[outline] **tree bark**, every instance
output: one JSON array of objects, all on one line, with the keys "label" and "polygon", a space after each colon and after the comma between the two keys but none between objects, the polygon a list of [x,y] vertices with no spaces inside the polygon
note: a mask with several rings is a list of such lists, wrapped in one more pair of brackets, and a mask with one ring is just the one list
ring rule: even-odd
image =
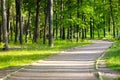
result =
[{"label": "tree bark", "polygon": [[[77,25],[77,35],[76,42],[80,41],[79,40],[79,25]],[[80,18],[80,14],[79,7],[78,7],[77,10],[77,18]],[[79,6],[80,2],[80,0],[77,0],[77,3],[78,5]]]},{"label": "tree bark", "polygon": [[11,42],[13,39],[13,31],[12,22],[10,22],[10,32]]},{"label": "tree bark", "polygon": [[5,0],[1,0],[2,13],[2,20],[3,32],[3,38],[4,46],[3,50],[8,50],[8,41],[7,28],[7,18],[6,13]]},{"label": "tree bark", "polygon": [[19,6],[19,0],[15,0],[16,4],[16,21],[15,34],[15,44],[17,42],[19,37],[18,34],[19,21],[19,12],[20,14],[19,10],[20,6],[19,8],[20,4]]},{"label": "tree bark", "polygon": [[108,35],[110,39],[111,30],[111,26],[110,28],[111,23],[111,19],[109,14],[108,26]]},{"label": "tree bark", "polygon": [[53,47],[54,46],[53,39],[53,0],[49,0],[49,46]]},{"label": "tree bark", "polygon": [[112,4],[112,0],[109,0],[110,6],[111,15],[113,26],[113,38],[117,37],[116,36],[116,30],[115,27],[116,29],[115,22],[113,12]]},{"label": "tree bark", "polygon": [[93,32],[92,21],[91,22],[92,18],[90,16],[90,37],[92,40],[93,36]]},{"label": "tree bark", "polygon": [[63,26],[63,34],[62,39],[65,40],[65,28]]},{"label": "tree bark", "polygon": [[49,16],[48,14],[49,10],[48,12],[49,8],[48,10],[49,6],[49,2],[45,3],[48,4],[46,6],[46,10],[44,11],[45,15],[45,21],[44,30],[43,43],[44,44],[46,44],[47,36],[47,31],[46,33],[47,29],[47,25]]},{"label": "tree bark", "polygon": [[33,42],[38,43],[39,39],[39,34],[40,36],[39,32],[40,34],[39,30],[40,31],[39,27],[40,25],[40,6],[41,0],[37,0],[37,4],[36,13],[36,18],[34,31]]},{"label": "tree bark", "polygon": [[[58,39],[58,9],[56,8],[55,12],[55,16],[56,24],[55,22],[56,30],[56,39]],[[59,5],[58,4],[57,1],[59,0],[55,0],[55,6]]]},{"label": "tree bark", "polygon": [[22,16],[21,13],[21,7],[22,3],[21,0],[19,2],[20,6],[19,11],[20,12],[19,15],[19,22],[20,34],[20,40],[19,38],[20,44],[23,44],[23,38],[22,40],[23,36],[23,25],[24,21]]},{"label": "tree bark", "polygon": [[98,26],[98,39],[100,39],[100,23]]},{"label": "tree bark", "polygon": [[31,20],[31,12],[29,10],[28,15],[28,21],[27,25],[26,34],[25,42],[28,42],[29,32]]},{"label": "tree bark", "polygon": [[[62,40],[63,36],[63,26],[62,19],[63,21],[63,16],[64,15],[60,14],[60,22],[61,20],[60,29],[60,37]],[[61,12],[62,12],[64,7],[63,0],[59,1],[61,2]]]},{"label": "tree bark", "polygon": [[56,39],[58,39],[58,25],[57,18],[58,20],[57,16],[58,18],[57,12],[56,10]]},{"label": "tree bark", "polygon": [[9,40],[10,30],[9,32],[10,28],[10,5],[8,5],[7,12],[7,26],[8,38],[8,42]]},{"label": "tree bark", "polygon": [[85,31],[86,30],[82,29],[82,39],[85,39]]},{"label": "tree bark", "polygon": [[67,34],[67,39],[70,40],[70,27],[68,27]]}]

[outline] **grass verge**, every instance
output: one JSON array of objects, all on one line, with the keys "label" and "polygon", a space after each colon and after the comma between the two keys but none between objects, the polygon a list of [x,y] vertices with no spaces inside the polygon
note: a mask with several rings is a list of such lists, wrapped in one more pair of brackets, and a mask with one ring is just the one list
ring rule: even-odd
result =
[{"label": "grass verge", "polygon": [[114,69],[112,70],[116,70],[120,71],[120,41],[116,41],[110,49],[108,49],[108,51],[106,53],[105,57],[107,66],[110,68]]},{"label": "grass verge", "polygon": [[30,43],[32,44],[28,43],[30,44],[19,45],[15,44],[17,45],[11,44],[10,46],[10,50],[5,52],[4,51],[0,51],[0,69],[4,69],[13,67],[22,66],[23,66],[32,62],[39,60],[43,60],[58,53],[59,51],[67,49],[72,47],[85,45],[91,43],[87,41],[80,41],[79,43],[75,42],[67,41],[58,40],[56,41],[55,42],[54,48],[52,48],[46,45],[41,44],[43,43],[38,44],[34,44]]}]

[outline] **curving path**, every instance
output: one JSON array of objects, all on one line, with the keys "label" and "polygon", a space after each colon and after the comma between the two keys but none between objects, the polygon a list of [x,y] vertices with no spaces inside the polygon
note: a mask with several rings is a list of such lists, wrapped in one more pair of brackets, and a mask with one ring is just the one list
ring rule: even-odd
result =
[{"label": "curving path", "polygon": [[97,80],[97,78],[94,73],[96,72],[95,67],[95,62],[98,57],[108,48],[112,45],[112,42],[98,40],[94,41],[96,40],[93,41],[94,44],[82,47],[76,47],[69,50],[63,52],[58,55],[54,56],[50,58],[45,61],[39,61],[29,66],[27,66],[11,75],[6,78],[5,80]]}]

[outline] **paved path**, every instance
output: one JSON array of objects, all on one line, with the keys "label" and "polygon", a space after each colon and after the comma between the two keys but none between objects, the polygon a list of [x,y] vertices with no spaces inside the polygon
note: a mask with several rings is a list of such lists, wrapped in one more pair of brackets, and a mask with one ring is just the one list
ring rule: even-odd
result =
[{"label": "paved path", "polygon": [[112,45],[112,43],[107,41],[103,41],[97,40],[92,42],[94,42],[94,44],[88,46],[80,47],[76,47],[74,48],[63,52],[58,55],[54,56],[50,58],[45,61],[39,61],[29,66],[27,66],[23,69],[22,69],[14,74],[13,74],[6,79],[7,80],[97,80],[97,78],[94,74],[95,71],[94,66],[96,60],[106,49]]}]

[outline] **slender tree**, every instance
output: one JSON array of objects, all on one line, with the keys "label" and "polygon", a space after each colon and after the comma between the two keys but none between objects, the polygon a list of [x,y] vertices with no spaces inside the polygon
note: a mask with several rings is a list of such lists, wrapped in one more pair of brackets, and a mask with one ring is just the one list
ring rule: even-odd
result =
[{"label": "slender tree", "polygon": [[4,46],[3,50],[8,50],[8,41],[7,28],[7,19],[6,12],[6,8],[5,3],[6,5],[5,1],[6,2],[5,0],[1,0],[2,13],[2,20],[3,32],[3,38]]},{"label": "slender tree", "polygon": [[15,44],[18,40],[18,36],[19,38],[18,34],[19,22],[19,12],[20,14],[19,10],[20,6],[19,8],[19,0],[15,0],[16,6],[16,21],[15,34]]},{"label": "slender tree", "polygon": [[49,44],[52,48],[54,46],[53,41],[53,0],[49,0]]},{"label": "slender tree", "polygon": [[29,10],[28,15],[28,21],[26,31],[26,36],[25,41],[28,42],[29,33],[30,27],[31,23],[30,25],[31,21],[31,12]]},{"label": "slender tree", "polygon": [[47,34],[47,30],[48,20],[49,16],[48,13],[49,7],[48,9],[49,5],[49,3],[50,2],[46,1],[46,7],[44,11],[45,17],[45,19],[44,30],[43,43],[44,44],[46,44]]},{"label": "slender tree", "polygon": [[[77,18],[80,18],[80,13],[79,8],[80,4],[79,6],[80,2],[80,0],[77,0],[77,6],[78,4],[77,11]],[[79,39],[79,25],[77,25],[77,38],[76,40],[78,43]]]},{"label": "slender tree", "polygon": [[37,4],[36,13],[36,18],[34,31],[33,42],[34,42],[38,43],[39,39],[40,31],[39,25],[40,27],[40,8],[41,0],[37,0]]},{"label": "slender tree", "polygon": [[23,44],[23,24],[24,20],[22,16],[22,9],[21,8],[22,4],[22,0],[19,0],[19,8],[20,6],[19,11],[19,23],[20,33],[20,37],[19,38],[20,44]]},{"label": "slender tree", "polygon": [[112,20],[113,26],[113,38],[115,38],[116,34],[115,35],[116,31],[115,27],[116,29],[115,25],[115,21],[114,17],[112,4],[112,0],[109,0],[110,10]]}]

